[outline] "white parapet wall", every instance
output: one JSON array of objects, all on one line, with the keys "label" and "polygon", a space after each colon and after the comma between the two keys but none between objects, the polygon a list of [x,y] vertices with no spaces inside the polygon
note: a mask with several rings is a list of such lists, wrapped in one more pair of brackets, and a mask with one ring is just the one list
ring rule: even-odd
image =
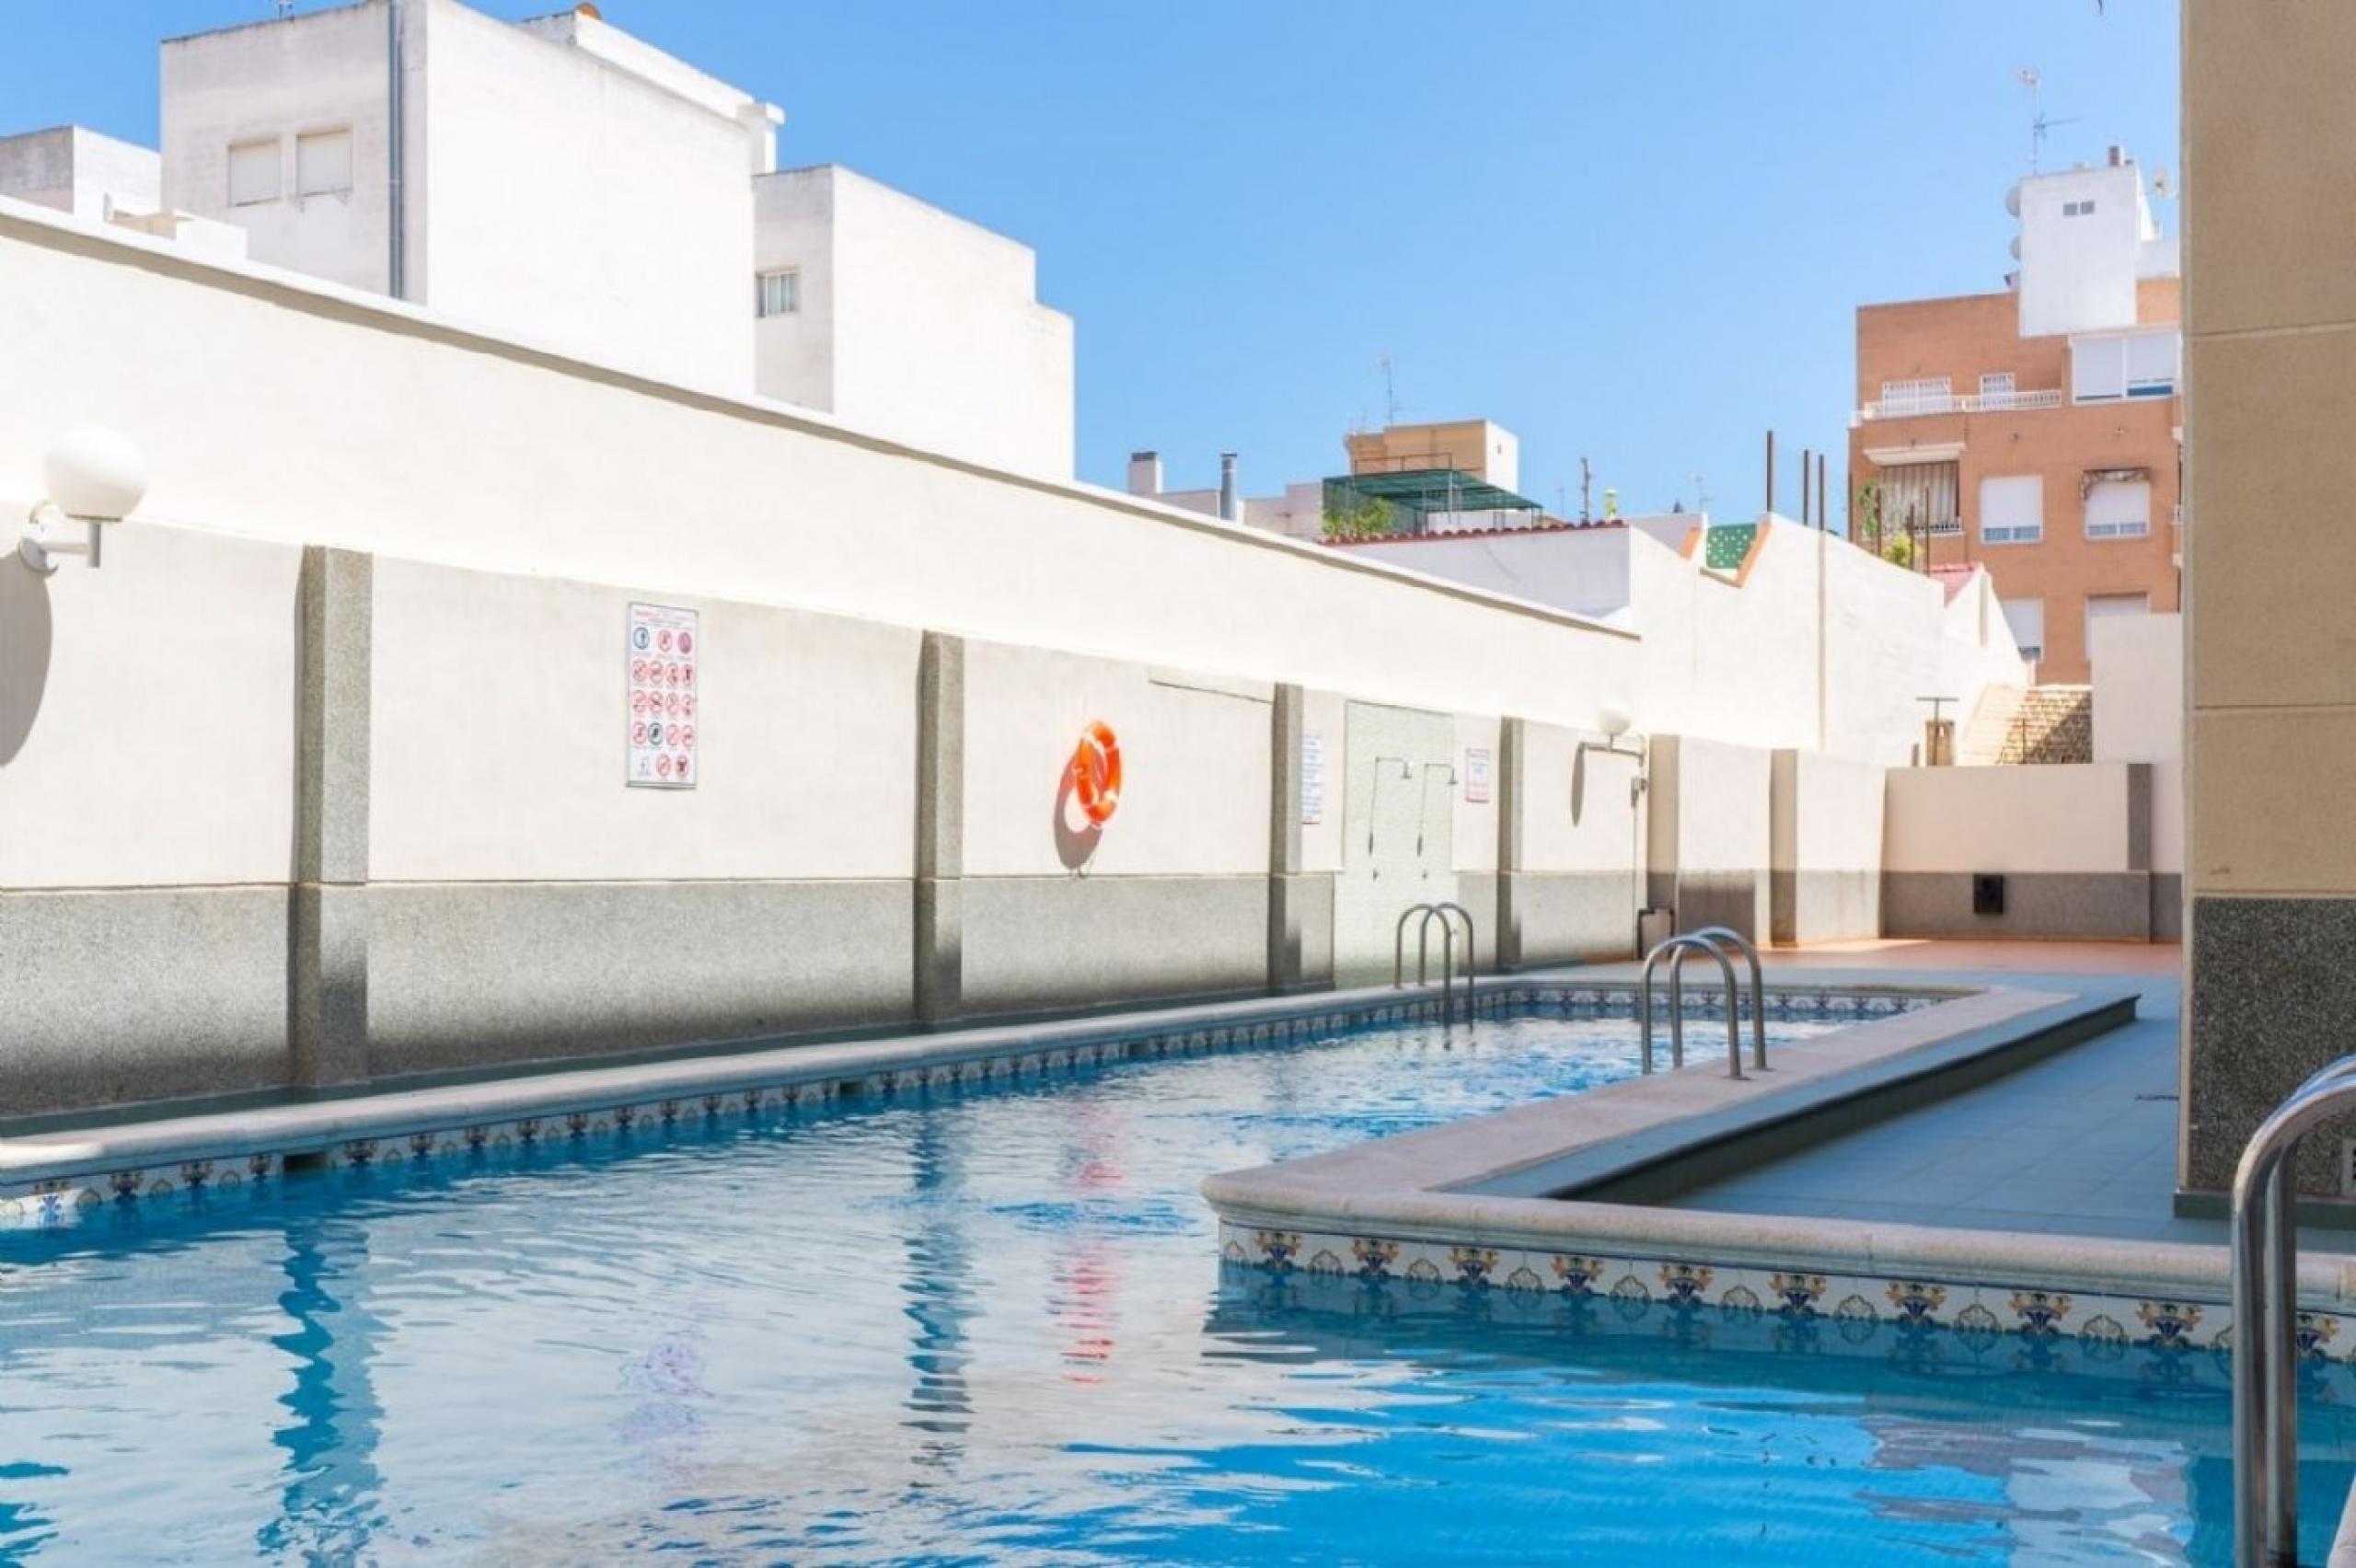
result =
[{"label": "white parapet wall", "polygon": [[1722,924],[1761,944],[1771,936],[1772,752],[1687,735],[1657,737],[1652,744],[1647,865],[1649,903],[1673,911],[1676,930]]},{"label": "white parapet wall", "polygon": [[2174,940],[2183,929],[2183,879],[2187,821],[2184,762],[2184,621],[2179,614],[2098,617],[2091,627],[2093,761],[2149,763],[2152,778],[2152,851],[2154,937]]},{"label": "white parapet wall", "polygon": [[2142,940],[2152,937],[2153,775],[2149,764],[2095,763],[2076,765],[1902,768],[1888,772],[1883,853],[1882,923],[1890,936],[2083,938]]},{"label": "white parapet wall", "polygon": [[1771,872],[1772,930],[1778,945],[1867,939],[1881,936],[1881,887],[1886,771],[1881,766],[1785,748],[1773,755]]}]

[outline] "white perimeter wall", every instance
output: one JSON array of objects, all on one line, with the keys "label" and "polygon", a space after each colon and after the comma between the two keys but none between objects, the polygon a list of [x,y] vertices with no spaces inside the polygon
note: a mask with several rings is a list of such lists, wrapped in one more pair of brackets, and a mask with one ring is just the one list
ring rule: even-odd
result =
[{"label": "white perimeter wall", "polygon": [[1740,572],[1704,571],[1698,544],[1687,553],[1692,526],[1672,539],[1637,526],[1432,536],[1348,548],[1348,553],[1603,619],[1640,632],[1646,647],[1638,682],[1625,695],[1640,730],[1659,734],[1700,734],[1759,747],[1814,749],[1884,765],[1909,762],[1928,712],[1920,696],[1954,695],[1967,716],[1987,685],[2025,685],[2027,674],[1982,576],[1952,604],[1935,580],[1899,570],[1836,538],[1783,519],[1769,520],[1763,539]]},{"label": "white perimeter wall", "polygon": [[2127,764],[1900,768],[1888,774],[1883,866],[1888,871],[2117,871],[2129,870],[2130,798]]},{"label": "white perimeter wall", "polygon": [[2186,808],[2182,755],[2184,722],[2184,628],[2180,614],[2100,617],[2092,624],[2093,760],[2146,762],[2153,764],[2153,870],[2179,873],[2183,868]]},{"label": "white perimeter wall", "polygon": [[699,611],[699,786],[684,792],[623,787],[626,608],[647,595],[580,582],[487,574],[380,557],[375,565],[370,821],[372,881],[534,881],[727,878],[907,878],[914,862],[918,631],[907,628],[698,596],[663,596],[661,603]]},{"label": "white perimeter wall", "polygon": [[1686,875],[1714,872],[1762,872],[1771,867],[1771,752],[1689,736],[1663,738],[1656,746],[1657,784],[1665,798],[1650,816],[1651,870]]},{"label": "white perimeter wall", "polygon": [[71,562],[48,580],[34,577],[13,559],[0,561],[0,818],[16,825],[0,835],[0,888],[39,888],[285,882],[289,875],[294,835],[296,617],[301,550],[290,545],[128,524],[111,530],[101,572]]},{"label": "white perimeter wall", "polygon": [[769,408],[690,394],[513,350],[370,299],[183,259],[138,239],[93,234],[43,209],[0,203],[0,340],[41,375],[0,378],[0,495],[21,509],[39,494],[40,453],[61,427],[93,419],[126,431],[143,446],[155,478],[142,518],[289,543],[324,544],[471,568],[648,585],[646,591],[757,600],[918,627],[1381,698],[1448,711],[1506,713],[1591,729],[1600,706],[1633,687],[1635,640],[1565,616],[1423,581],[1331,551],[1089,489],[1034,483],[908,453]]},{"label": "white perimeter wall", "polygon": [[[1218,681],[1134,663],[975,640],[965,648],[964,871],[967,877],[1088,874],[1265,874],[1268,867],[1272,687],[1266,684]],[[1100,835],[1090,835],[1075,802],[1062,800],[1062,783],[1084,725],[1100,719],[1115,731],[1124,760],[1124,790],[1117,811]]]},{"label": "white perimeter wall", "polygon": [[1804,751],[1778,755],[1775,778],[1776,813],[1772,858],[1773,870],[1803,872],[1846,871],[1879,872],[1882,859],[1887,772],[1882,767]]}]

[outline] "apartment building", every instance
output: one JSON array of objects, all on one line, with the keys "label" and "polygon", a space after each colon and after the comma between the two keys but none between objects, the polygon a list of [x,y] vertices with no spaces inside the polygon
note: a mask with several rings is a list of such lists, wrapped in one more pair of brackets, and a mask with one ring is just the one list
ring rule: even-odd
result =
[{"label": "apartment building", "polygon": [[2027,178],[2006,198],[2020,228],[2004,292],[1861,306],[1857,314],[1857,410],[1852,421],[1850,529],[1862,544],[1905,535],[1921,567],[1984,563],[1993,577],[2016,642],[2048,684],[2088,681],[2092,623],[2107,616],[2170,612],[2178,608],[2181,565],[2181,287],[2176,240],[2161,236],[2140,167],[2117,147],[2102,166]]},{"label": "apartment building", "polygon": [[0,192],[416,304],[440,316],[572,357],[726,395],[757,394],[828,414],[895,442],[1037,476],[1067,479],[1072,471],[1074,375],[1071,320],[1035,300],[1035,256],[1027,247],[834,166],[782,170],[777,157],[783,110],[604,21],[593,4],[510,24],[453,0],[365,0],[165,40],[160,49],[160,154],[70,126],[0,138]]}]

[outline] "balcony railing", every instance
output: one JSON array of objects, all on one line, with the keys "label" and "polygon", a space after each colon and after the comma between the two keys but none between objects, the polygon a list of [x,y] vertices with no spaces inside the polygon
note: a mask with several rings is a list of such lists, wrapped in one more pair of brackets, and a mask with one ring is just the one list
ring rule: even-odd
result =
[{"label": "balcony railing", "polygon": [[1864,421],[1944,414],[2017,411],[2053,409],[2062,407],[2066,398],[2060,388],[1977,394],[1922,393],[1867,403],[1860,412]]}]

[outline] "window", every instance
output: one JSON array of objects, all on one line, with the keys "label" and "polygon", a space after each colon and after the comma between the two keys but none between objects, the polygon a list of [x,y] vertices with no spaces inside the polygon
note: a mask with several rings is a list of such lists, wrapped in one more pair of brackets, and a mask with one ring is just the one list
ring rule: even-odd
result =
[{"label": "window", "polygon": [[2159,331],[2073,339],[2072,347],[2073,397],[2079,403],[2167,396],[2176,390],[2180,352],[2180,332],[2175,329]]},{"label": "window", "polygon": [[228,150],[228,196],[232,206],[259,204],[277,200],[281,191],[280,144],[274,140],[233,144]]},{"label": "window", "polygon": [[2085,536],[2089,539],[2123,539],[2145,537],[2150,532],[2150,482],[2145,479],[2096,481],[2088,489],[2085,499]]},{"label": "window", "polygon": [[797,313],[799,308],[799,270],[781,270],[756,274],[756,316],[762,318]]},{"label": "window", "polygon": [[1882,527],[1886,536],[1912,536],[1919,531],[1940,536],[1962,533],[1958,502],[1958,467],[1955,462],[1887,466],[1881,469],[1879,503]]},{"label": "window", "polygon": [[1983,373],[1980,378],[1980,398],[1982,410],[2000,410],[2011,407],[2016,388],[2015,378],[2014,373]]},{"label": "window", "polygon": [[2065,202],[2062,210],[2064,216],[2090,215],[2096,212],[2096,201],[2089,199],[2085,201]]},{"label": "window", "polygon": [[2000,605],[2019,652],[2024,659],[2034,661],[2042,658],[2044,637],[2043,604],[2041,599],[2000,599]]},{"label": "window", "polygon": [[2042,478],[2034,475],[1983,478],[1980,493],[1980,536],[1983,545],[2022,544],[2037,543],[2042,538]]},{"label": "window", "polygon": [[2096,647],[2095,625],[2098,620],[2118,616],[2142,616],[2149,613],[2149,596],[2147,593],[2088,594],[2085,605],[2085,651],[2090,661]]},{"label": "window", "polygon": [[2180,335],[2175,331],[2134,335],[2124,339],[2125,395],[2130,398],[2171,395],[2176,387],[2180,350]]},{"label": "window", "polygon": [[352,152],[351,133],[347,128],[297,135],[296,142],[296,190],[298,197],[349,193],[352,188]]}]

